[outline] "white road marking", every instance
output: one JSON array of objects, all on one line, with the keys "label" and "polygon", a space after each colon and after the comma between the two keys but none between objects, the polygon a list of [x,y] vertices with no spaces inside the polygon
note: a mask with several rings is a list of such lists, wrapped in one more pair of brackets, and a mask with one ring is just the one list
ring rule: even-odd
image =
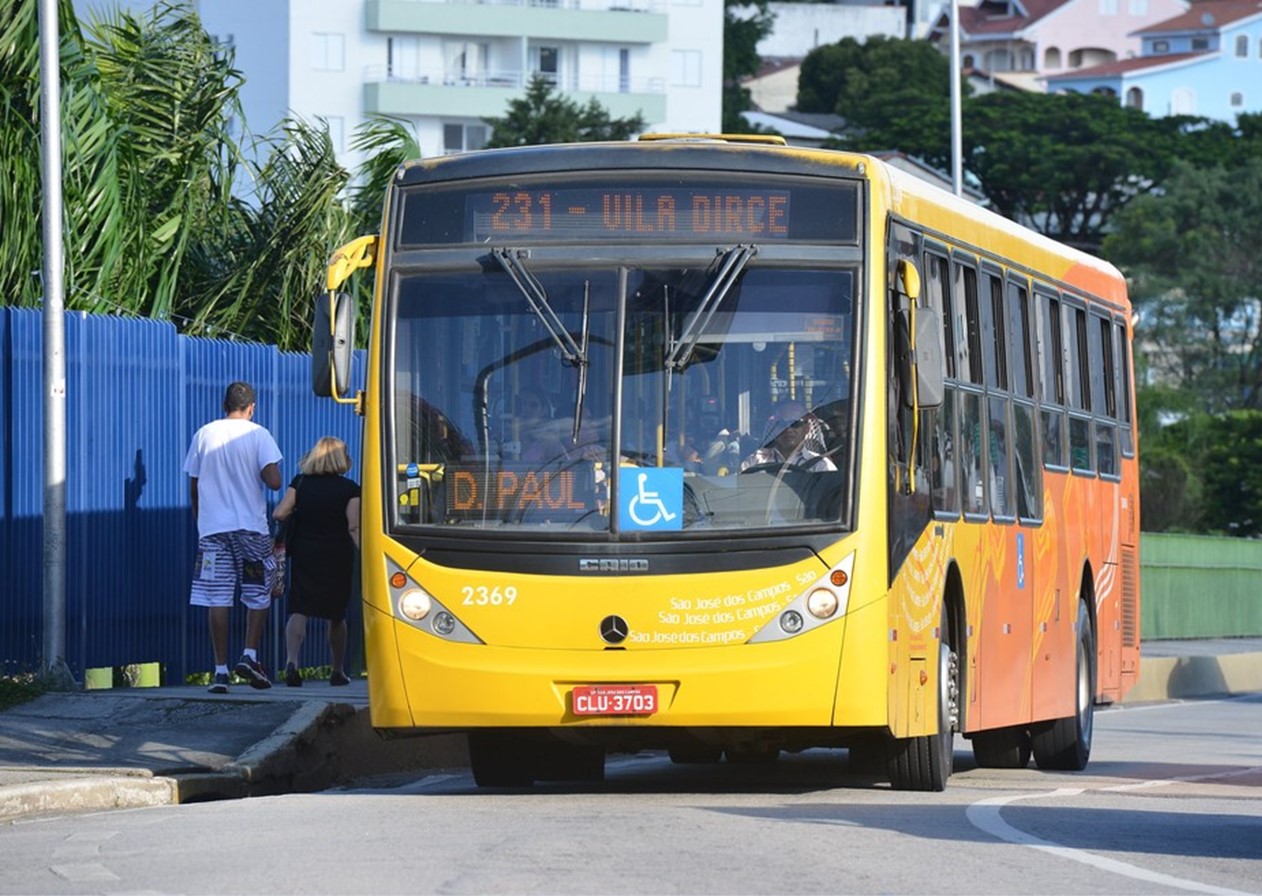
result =
[{"label": "white road marking", "polygon": [[1079,795],[1085,791],[1081,787],[1041,793],[989,798],[970,805],[966,811],[967,818],[975,827],[1003,841],[1031,848],[1094,867],[1098,869],[1148,883],[1199,893],[1216,894],[1223,896],[1247,896],[1244,892],[1210,885],[1148,870],[1134,865],[1040,839],[1017,829],[1006,823],[999,814],[1003,806],[1020,800]]}]

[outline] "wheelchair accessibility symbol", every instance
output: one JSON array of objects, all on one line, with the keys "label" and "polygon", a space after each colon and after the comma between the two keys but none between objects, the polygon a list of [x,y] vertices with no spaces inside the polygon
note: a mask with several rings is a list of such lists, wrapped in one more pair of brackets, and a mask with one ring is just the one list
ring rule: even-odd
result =
[{"label": "wheelchair accessibility symbol", "polygon": [[682,468],[643,468],[625,467],[619,469],[620,521],[623,530],[682,530],[683,474]]}]

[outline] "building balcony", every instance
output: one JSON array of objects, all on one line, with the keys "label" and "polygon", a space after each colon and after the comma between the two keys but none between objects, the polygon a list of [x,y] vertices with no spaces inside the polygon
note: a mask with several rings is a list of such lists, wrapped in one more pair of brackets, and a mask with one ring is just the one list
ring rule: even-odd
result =
[{"label": "building balcony", "polygon": [[[406,77],[390,74],[382,66],[365,69],[364,107],[367,114],[413,117],[492,118],[505,116],[510,101],[521,98],[532,74],[519,71],[489,71],[474,73],[417,72]],[[616,78],[581,78],[559,86],[567,97],[584,106],[593,97],[613,118],[627,118],[640,113],[647,124],[664,121],[666,117],[666,86],[664,78],[630,79],[624,83]]]},{"label": "building balcony", "polygon": [[614,42],[625,45],[662,43],[668,39],[669,15],[659,11],[661,0],[369,0],[365,5],[365,26],[368,31],[396,34],[469,35],[579,41]]}]

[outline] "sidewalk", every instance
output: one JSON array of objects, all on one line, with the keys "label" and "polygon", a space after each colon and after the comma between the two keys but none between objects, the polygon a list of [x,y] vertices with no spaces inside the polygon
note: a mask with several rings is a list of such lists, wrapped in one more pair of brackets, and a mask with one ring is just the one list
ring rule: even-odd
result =
[{"label": "sidewalk", "polygon": [[[464,737],[448,735],[386,741],[378,737],[368,721],[367,681],[361,678],[337,689],[322,681],[306,681],[301,689],[276,686],[259,692],[241,684],[226,695],[209,695],[203,687],[132,688],[49,694],[0,714],[0,823],[51,813],[133,807],[291,792],[309,792],[365,775],[467,766]],[[1128,695],[1125,704],[1262,691],[1262,639],[1217,639],[1213,640],[1144,642],[1140,682]]]}]

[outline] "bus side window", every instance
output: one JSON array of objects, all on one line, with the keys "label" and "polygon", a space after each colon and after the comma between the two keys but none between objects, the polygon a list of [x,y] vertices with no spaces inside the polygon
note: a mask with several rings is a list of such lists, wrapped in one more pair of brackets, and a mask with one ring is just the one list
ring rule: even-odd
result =
[{"label": "bus side window", "polygon": [[1013,388],[1012,417],[1012,434],[1014,469],[1013,489],[1015,496],[1017,517],[1024,522],[1041,520],[1041,465],[1039,457],[1037,418],[1032,400],[1035,394],[1033,368],[1031,362],[1032,329],[1028,287],[1023,281],[1009,280],[1007,296],[1008,345]]},{"label": "bus side window", "polygon": [[1071,468],[1076,472],[1089,473],[1094,471],[1091,454],[1091,381],[1089,369],[1088,331],[1085,308],[1074,305],[1064,305],[1064,343],[1067,350],[1068,372],[1068,395],[1070,408],[1069,425],[1069,440]]},{"label": "bus side window", "polygon": [[1098,470],[1101,476],[1116,476],[1119,472],[1117,455],[1116,392],[1115,351],[1112,342],[1112,324],[1108,318],[1092,314],[1090,322],[1090,359],[1093,381],[1093,410],[1095,414],[1095,450]]},{"label": "bus side window", "polygon": [[1067,466],[1065,454],[1065,421],[1063,408],[1064,385],[1062,339],[1060,320],[1060,301],[1055,295],[1039,292],[1038,297],[1038,352],[1040,361],[1043,449],[1043,461],[1046,466],[1063,469]]},{"label": "bus side window", "polygon": [[1122,425],[1120,441],[1122,453],[1128,457],[1133,456],[1134,450],[1130,380],[1130,349],[1125,322],[1119,320],[1115,322],[1116,339],[1114,343],[1117,361],[1118,381],[1118,416]]},{"label": "bus side window", "polygon": [[956,430],[956,391],[952,381],[956,375],[956,326],[948,277],[948,261],[942,254],[926,251],[924,255],[925,280],[922,298],[926,306],[937,313],[941,329],[942,350],[947,381],[941,407],[924,413],[922,432],[928,436],[922,440],[921,466],[929,473],[931,502],[936,515],[945,518],[957,518],[960,512]]},{"label": "bus side window", "polygon": [[942,406],[933,412],[934,424],[925,465],[930,474],[933,507],[937,514],[944,517],[957,518],[960,512],[956,449],[957,441],[955,432],[957,391],[949,384],[944,393]]},{"label": "bus side window", "polygon": [[983,369],[981,323],[978,301],[977,271],[973,266],[956,261],[954,265],[954,278],[952,302],[956,316],[957,325],[955,330],[957,358],[956,374],[959,378],[979,385],[983,383]]},{"label": "bus side window", "polygon": [[962,390],[959,394],[959,432],[963,495],[963,509],[966,516],[987,515],[985,463],[983,444],[984,425],[982,403],[983,397],[980,393]]}]

